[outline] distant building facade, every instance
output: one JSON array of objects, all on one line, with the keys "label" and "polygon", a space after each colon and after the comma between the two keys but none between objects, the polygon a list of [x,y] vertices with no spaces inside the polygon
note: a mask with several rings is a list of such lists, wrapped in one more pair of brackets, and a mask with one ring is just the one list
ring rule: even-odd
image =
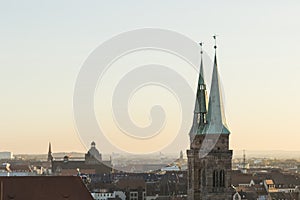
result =
[{"label": "distant building facade", "polygon": [[89,174],[110,174],[112,171],[111,160],[102,160],[102,156],[96,148],[96,146],[95,142],[91,142],[91,147],[89,150],[85,155],[85,156],[84,160],[73,160],[67,156],[64,157],[63,160],[55,160],[53,159],[51,163],[52,167],[52,173],[56,175],[74,175],[82,173]]},{"label": "distant building facade", "polygon": [[4,152],[0,152],[0,160],[4,160],[9,159],[7,160],[13,159],[13,153],[11,152],[6,151]]}]

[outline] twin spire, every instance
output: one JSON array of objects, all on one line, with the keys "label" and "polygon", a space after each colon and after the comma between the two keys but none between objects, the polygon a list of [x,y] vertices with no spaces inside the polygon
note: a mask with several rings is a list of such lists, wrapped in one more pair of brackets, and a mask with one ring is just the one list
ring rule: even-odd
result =
[{"label": "twin spire", "polygon": [[207,93],[205,81],[204,77],[203,56],[203,51],[202,49],[203,43],[200,43],[201,51],[200,50],[201,56],[200,69],[198,83],[196,100],[194,114],[194,118],[192,127],[190,133],[190,137],[191,141],[194,136],[200,134],[229,134],[230,132],[227,126],[225,116],[223,105],[221,88],[220,85],[220,81],[217,63],[217,58],[216,51],[217,47],[216,42],[216,36],[212,36],[215,40],[215,47],[214,45],[215,52],[213,68],[212,78],[208,107],[207,104]]}]

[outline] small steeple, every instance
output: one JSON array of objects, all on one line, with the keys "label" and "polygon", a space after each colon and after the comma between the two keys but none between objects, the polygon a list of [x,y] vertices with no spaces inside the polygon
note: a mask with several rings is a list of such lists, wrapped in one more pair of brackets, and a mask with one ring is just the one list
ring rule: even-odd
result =
[{"label": "small steeple", "polygon": [[194,114],[193,123],[192,127],[190,131],[190,142],[192,142],[195,135],[201,133],[203,129],[206,122],[207,104],[207,97],[206,86],[204,78],[203,61],[203,51],[202,47],[204,42],[200,42],[202,43],[199,43],[201,49],[200,50],[201,57],[200,66],[199,76],[198,81],[197,92],[196,96]]},{"label": "small steeple", "polygon": [[91,148],[95,148],[96,145],[94,141],[92,141],[91,144]]},{"label": "small steeple", "polygon": [[200,133],[201,134],[206,123],[207,105],[207,93],[206,86],[204,78],[203,54],[203,50],[202,48],[203,44],[202,42],[200,43],[201,49],[201,58],[200,71],[198,83],[197,95],[197,99],[199,103],[199,113],[200,113],[198,133]]},{"label": "small steeple", "polygon": [[183,151],[181,149],[180,154],[180,159],[183,160]]},{"label": "small steeple", "polygon": [[223,105],[222,96],[219,80],[219,76],[217,62],[217,55],[216,48],[217,50],[216,39],[216,35],[213,36],[213,37],[215,41],[215,47],[214,45],[215,53],[213,71],[212,76],[212,80],[210,93],[208,109],[207,118],[207,123],[208,123],[203,132],[205,134],[229,134],[230,132],[227,126],[225,116]]},{"label": "small steeple", "polygon": [[51,143],[49,141],[48,155],[47,161],[52,161],[53,159],[51,147]]}]

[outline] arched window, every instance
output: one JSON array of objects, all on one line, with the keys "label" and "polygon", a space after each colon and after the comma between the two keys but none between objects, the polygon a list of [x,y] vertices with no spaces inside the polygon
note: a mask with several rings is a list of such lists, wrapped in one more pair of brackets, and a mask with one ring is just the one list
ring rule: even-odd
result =
[{"label": "arched window", "polygon": [[202,177],[201,171],[203,170],[199,169],[198,171],[198,175],[199,179],[198,177],[199,183],[199,187],[200,189],[202,182],[201,184],[202,180],[201,175]]},{"label": "arched window", "polygon": [[213,187],[219,187],[219,174],[217,170],[214,170],[213,173]]},{"label": "arched window", "polygon": [[216,180],[215,173],[215,169],[213,172],[213,187],[216,187],[215,182],[216,182],[215,178]]},{"label": "arched window", "polygon": [[206,173],[205,169],[202,169],[201,171],[202,185],[203,186],[205,187],[206,185]]},{"label": "arched window", "polygon": [[192,164],[193,163],[189,162],[188,174],[189,178],[188,181],[189,179],[188,183],[188,187],[191,188],[192,186]]},{"label": "arched window", "polygon": [[219,186],[221,187],[225,187],[225,171],[224,170],[220,170],[219,179]]}]

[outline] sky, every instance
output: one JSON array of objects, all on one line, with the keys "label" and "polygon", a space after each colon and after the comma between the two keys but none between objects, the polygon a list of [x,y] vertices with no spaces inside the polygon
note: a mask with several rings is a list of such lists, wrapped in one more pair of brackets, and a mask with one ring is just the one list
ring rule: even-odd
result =
[{"label": "sky", "polygon": [[[83,63],[97,46],[116,35],[131,30],[148,27],[172,30],[187,36],[193,40],[206,42],[204,48],[208,55],[213,56],[213,34],[218,34],[218,61],[225,99],[227,121],[231,131],[230,145],[233,150],[285,150],[300,151],[299,141],[300,137],[299,125],[300,101],[299,87],[300,83],[299,49],[300,39],[300,1],[250,1],[246,2],[236,1],[181,1],[177,0],[123,1],[48,1],[30,0],[26,1],[0,1],[0,84],[1,98],[0,111],[0,151],[11,151],[15,153],[46,153],[50,141],[54,152],[65,151],[87,151],[77,132],[73,114],[73,95],[76,79]],[[100,148],[101,144],[96,144]]]}]

